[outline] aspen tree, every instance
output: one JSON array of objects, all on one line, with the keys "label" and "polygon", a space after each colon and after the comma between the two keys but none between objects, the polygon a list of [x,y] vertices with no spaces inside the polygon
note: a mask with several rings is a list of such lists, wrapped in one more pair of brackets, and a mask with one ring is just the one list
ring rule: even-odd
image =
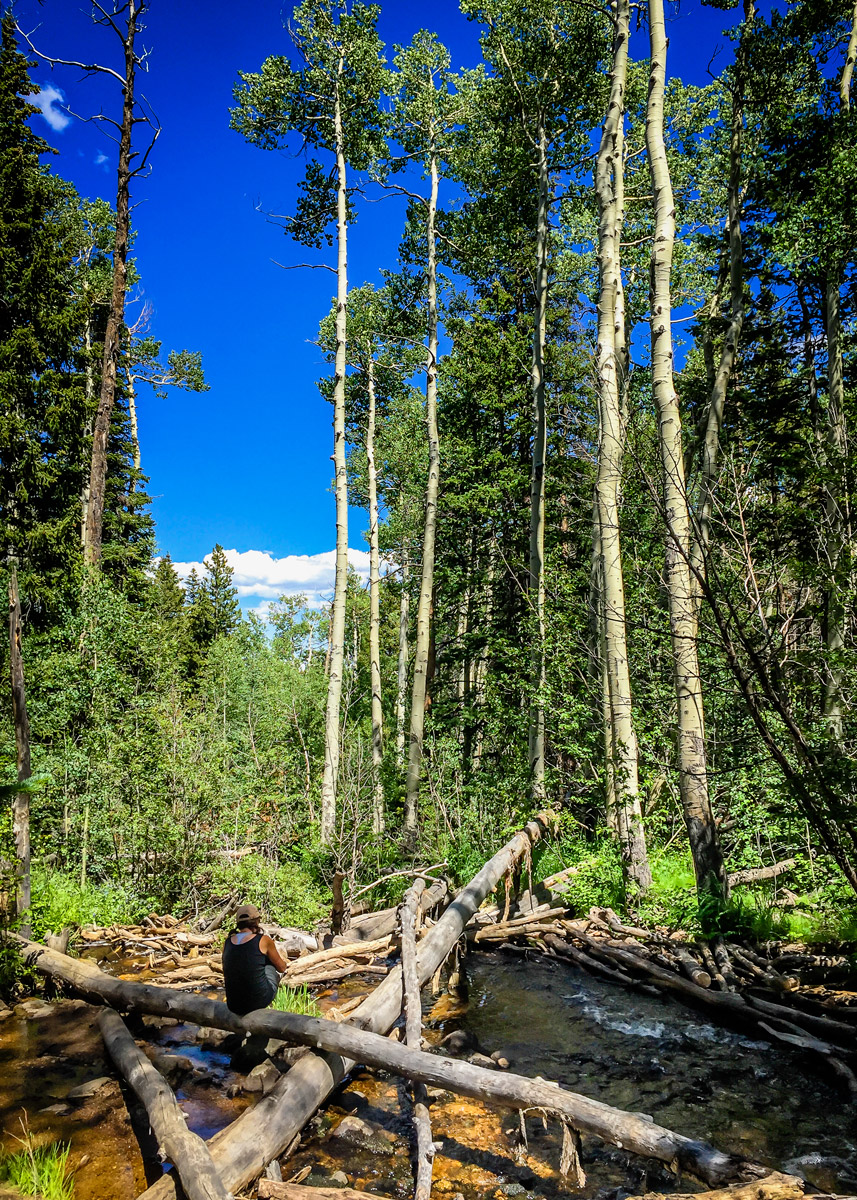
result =
[{"label": "aspen tree", "polygon": [[673,380],[672,322],[670,281],[675,230],[674,200],[664,140],[664,99],[667,41],[665,32],[663,0],[649,0],[650,74],[646,118],[646,143],[654,197],[654,235],[651,263],[651,338],[652,384],[657,416],[663,479],[663,496],[665,524],[665,580],[668,597],[673,664],[678,713],[678,762],[680,793],[699,893],[721,903],[728,897],[728,885],[708,791],[703,696],[697,653],[695,613],[689,561],[691,531],[684,471],[681,418]]},{"label": "aspen tree", "polygon": [[437,214],[441,165],[448,154],[451,136],[458,119],[448,53],[435,37],[424,30],[417,33],[408,47],[398,50],[395,60],[396,74],[390,80],[396,89],[391,126],[392,135],[405,154],[396,163],[397,168],[407,161],[419,162],[428,178],[428,195],[418,201],[424,219],[425,271],[427,304],[426,427],[428,450],[428,473],[425,496],[425,516],[422,544],[422,569],[416,616],[416,628],[403,831],[406,839],[412,842],[417,833],[430,655],[437,507],[440,473],[440,450],[437,417],[438,331]]},{"label": "aspen tree", "polygon": [[368,168],[382,153],[378,103],[382,83],[383,59],[376,29],[379,7],[355,3],[350,9],[334,0],[307,0],[295,10],[291,36],[301,63],[296,71],[282,55],[266,59],[259,74],[242,74],[231,122],[249,141],[265,149],[279,148],[293,133],[301,136],[301,146],[326,153],[331,161],[327,169],[316,159],[309,160],[301,198],[286,231],[300,243],[316,247],[334,242],[328,227],[334,225],[337,250],[333,417],[336,518],[335,582],[331,621],[320,832],[322,842],[328,844],[334,835],[340,754],[340,713],[343,681],[348,557],[348,504],[346,459],[347,245],[349,218],[349,168],[359,171]]},{"label": "aspen tree", "polygon": [[624,94],[626,84],[631,0],[617,0],[615,11],[614,47],[610,94],[594,176],[599,210],[599,248],[600,282],[598,310],[597,360],[600,427],[596,500],[598,572],[600,576],[603,669],[602,684],[609,804],[615,817],[627,882],[632,891],[643,894],[651,884],[639,794],[637,744],[633,721],[627,645],[624,586],[619,521],[619,495],[621,486],[623,437],[620,393],[624,386],[624,312],[621,303],[621,271],[620,248],[623,222]]}]

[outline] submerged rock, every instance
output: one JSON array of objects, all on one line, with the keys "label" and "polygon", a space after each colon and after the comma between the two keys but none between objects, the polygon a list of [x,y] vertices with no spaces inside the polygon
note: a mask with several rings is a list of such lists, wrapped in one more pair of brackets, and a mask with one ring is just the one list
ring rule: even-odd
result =
[{"label": "submerged rock", "polygon": [[81,1100],[90,1098],[112,1081],[110,1077],[102,1076],[81,1084],[77,1086],[67,1093],[67,1100]]},{"label": "submerged rock", "polygon": [[393,1144],[396,1138],[381,1126],[353,1115],[347,1115],[331,1133],[330,1137],[340,1140],[357,1148],[381,1155],[390,1155],[394,1153]]}]

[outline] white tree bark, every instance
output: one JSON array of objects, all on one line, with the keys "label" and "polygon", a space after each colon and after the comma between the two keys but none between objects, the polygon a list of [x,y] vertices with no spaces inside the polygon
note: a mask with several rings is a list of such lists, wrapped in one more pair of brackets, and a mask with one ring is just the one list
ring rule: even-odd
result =
[{"label": "white tree bark", "polygon": [[374,446],[376,419],[376,399],[374,361],[370,353],[367,362],[368,411],[366,439],[369,503],[370,585],[370,622],[369,637],[371,694],[373,797],[373,830],[377,835],[384,831],[385,821],[382,773],[383,747],[383,716],[380,659],[380,582],[378,524],[377,475]]},{"label": "white tree bark", "polygon": [[434,568],[437,503],[439,484],[439,445],[437,414],[438,313],[437,308],[436,219],[439,179],[437,157],[432,149],[429,162],[430,186],[426,225],[428,306],[428,355],[426,377],[426,415],[429,455],[420,593],[418,602],[410,722],[410,735],[404,819],[404,832],[407,839],[414,840],[418,826],[418,806],[423,748],[431,627],[431,615]]},{"label": "white tree bark", "polygon": [[597,370],[598,375],[600,430],[596,500],[601,610],[601,643],[603,650],[602,700],[605,728],[608,804],[620,841],[626,882],[632,891],[643,894],[651,884],[639,792],[637,741],[633,724],[619,515],[624,437],[621,404],[624,375],[625,337],[620,248],[623,223],[624,95],[626,81],[630,16],[630,0],[617,0],[611,89],[596,166],[596,192],[599,208],[600,288],[598,310]]},{"label": "white tree bark", "polygon": [[710,895],[720,902],[728,896],[728,887],[708,790],[703,697],[697,651],[695,609],[689,562],[690,548],[690,522],[684,471],[681,417],[673,380],[670,279],[675,231],[674,201],[664,141],[664,96],[667,41],[665,33],[663,0],[649,0],[650,53],[651,62],[646,121],[646,140],[654,197],[654,235],[651,266],[651,347],[653,392],[657,411],[663,480],[664,517],[666,526],[665,579],[668,598],[678,717],[678,764],[680,793],[699,893]]},{"label": "white tree bark", "polygon": [[347,305],[347,180],[339,93],[335,99],[335,136],[337,191],[337,289],[334,412],[334,452],[336,519],[335,585],[331,619],[328,686],[325,725],[325,753],[322,785],[320,834],[322,843],[329,844],[334,834],[340,751],[340,711],[343,677],[348,557],[348,508],[345,429],[345,382],[347,339],[346,327]]},{"label": "white tree bark", "polygon": [[407,687],[409,656],[410,586],[410,561],[407,543],[403,541],[401,563],[402,583],[400,599],[399,630],[399,640],[397,664],[396,725],[397,762],[402,766],[405,761],[405,724],[407,700]]},{"label": "white tree bark", "polygon": [[532,684],[534,691],[530,712],[529,739],[529,756],[532,797],[535,803],[543,802],[545,794],[545,694],[546,678],[545,649],[545,591],[544,568],[547,425],[545,405],[545,352],[548,285],[549,221],[550,189],[546,129],[540,120],[536,148],[538,168],[538,200],[536,242],[536,303],[533,337],[531,378],[533,437],[530,500],[529,593],[531,610],[535,618],[535,637],[532,649]]}]

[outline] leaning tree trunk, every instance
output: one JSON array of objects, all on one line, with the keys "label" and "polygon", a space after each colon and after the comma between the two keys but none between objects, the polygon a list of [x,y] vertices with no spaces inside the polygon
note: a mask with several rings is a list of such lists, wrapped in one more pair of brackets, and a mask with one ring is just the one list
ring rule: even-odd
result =
[{"label": "leaning tree trunk", "polygon": [[[9,630],[11,687],[18,783],[24,784],[31,776],[30,729],[27,708],[22,649],[22,629],[21,610],[16,567],[12,564],[9,577]],[[31,860],[30,831],[30,807],[28,791],[23,790],[15,793],[12,805],[12,823],[17,863],[16,914],[20,919],[29,911],[31,902],[30,864]],[[31,931],[28,920],[20,925],[21,936],[30,937]]]},{"label": "leaning tree trunk", "polygon": [[338,91],[335,100],[335,135],[337,186],[337,301],[335,331],[334,422],[334,449],[336,524],[335,580],[328,651],[329,667],[325,725],[325,753],[322,784],[320,837],[323,844],[329,844],[334,836],[340,752],[340,713],[343,675],[348,563],[348,509],[345,420],[347,277],[347,182],[340,97]]},{"label": "leaning tree trunk", "polygon": [[[729,323],[725,332],[719,362],[712,381],[708,413],[703,437],[700,486],[695,534],[691,547],[691,583],[694,593],[694,604],[697,615],[702,595],[701,585],[711,540],[711,529],[715,487],[720,458],[720,436],[728,387],[733,372],[744,321],[744,289],[742,215],[742,172],[744,105],[747,48],[746,38],[755,14],[755,0],[744,0],[744,23],[741,31],[734,72],[728,182],[728,234],[730,305]],[[719,297],[719,287],[714,294]]]},{"label": "leaning tree trunk", "polygon": [[383,716],[380,659],[380,580],[378,524],[377,475],[375,456],[376,396],[375,386],[374,361],[370,353],[367,364],[368,412],[366,439],[369,502],[370,586],[370,615],[369,638],[371,689],[373,802],[373,832],[380,835],[384,830],[384,796],[382,776],[383,742]]},{"label": "leaning tree trunk", "polygon": [[597,361],[600,425],[598,469],[596,486],[603,663],[602,690],[605,725],[607,777],[622,853],[625,877],[631,891],[644,894],[651,884],[639,794],[637,741],[633,723],[627,644],[625,602],[619,519],[619,507],[624,439],[620,397],[623,386],[624,310],[617,302],[621,289],[620,245],[623,222],[622,200],[624,97],[627,69],[630,11],[630,0],[617,0],[613,67],[610,95],[596,167],[596,192],[599,208],[600,291],[599,295]]},{"label": "leaning tree trunk", "polygon": [[123,40],[125,63],[125,83],[123,89],[123,111],[120,129],[112,290],[107,316],[102,365],[101,389],[93,433],[88,491],[84,496],[86,511],[83,551],[84,563],[97,568],[101,562],[108,453],[111,421],[115,400],[127,286],[127,256],[129,244],[130,210],[131,149],[135,101],[134,93],[137,62],[134,49],[140,5],[134,0],[130,0],[127,9],[127,33]]},{"label": "leaning tree trunk", "polygon": [[532,649],[532,678],[533,696],[531,701],[529,733],[529,755],[532,798],[540,804],[545,796],[545,691],[546,684],[545,627],[546,597],[544,571],[547,426],[545,404],[545,357],[548,278],[550,184],[545,123],[540,119],[537,140],[538,199],[536,237],[536,301],[533,337],[531,379],[533,438],[530,497],[529,596],[531,611],[535,619],[534,643]]},{"label": "leaning tree trunk", "polygon": [[649,0],[649,14],[651,63],[646,122],[646,141],[653,187],[655,224],[651,266],[651,347],[653,392],[657,411],[663,478],[663,496],[665,525],[665,579],[668,598],[678,717],[678,761],[680,794],[693,859],[698,891],[723,903],[728,895],[728,885],[708,791],[703,701],[698,659],[693,592],[689,565],[690,523],[684,472],[681,418],[673,380],[670,277],[675,233],[673,195],[664,141],[664,96],[667,41],[665,34],[663,0]]},{"label": "leaning tree trunk", "polygon": [[439,178],[436,153],[432,150],[430,157],[430,176],[431,184],[426,223],[428,308],[428,356],[426,378],[426,416],[429,456],[425,519],[422,553],[422,571],[417,613],[413,681],[410,718],[410,732],[404,822],[404,836],[412,842],[416,837],[418,822],[418,807],[423,747],[431,636],[431,620],[438,489],[439,485],[439,446],[437,414],[438,313],[437,308],[436,223]]}]

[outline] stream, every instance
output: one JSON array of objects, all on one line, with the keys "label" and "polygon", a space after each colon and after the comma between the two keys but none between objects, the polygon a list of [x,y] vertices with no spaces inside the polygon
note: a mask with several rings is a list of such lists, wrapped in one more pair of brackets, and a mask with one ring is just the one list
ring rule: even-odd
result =
[{"label": "stream", "polygon": [[[616,1106],[648,1115],[661,1125],[806,1178],[821,1190],[857,1194],[857,1114],[837,1087],[818,1075],[800,1053],[722,1029],[668,998],[624,992],[569,965],[534,954],[527,959],[498,952],[472,953],[466,960],[467,996],[424,992],[425,1036],[435,1046],[444,1040],[459,1053],[501,1055],[517,1073],[544,1078]],[[132,1200],[163,1171],[144,1111],[105,1058],[93,1009],[81,1002],[28,1000],[0,1025],[0,1116],[4,1146],[12,1149],[23,1119],[34,1136],[71,1142],[77,1200]],[[430,1089],[433,1135],[440,1146],[435,1162],[433,1194],[446,1200],[498,1200],[512,1196],[553,1197],[570,1191],[557,1172],[563,1132],[555,1120],[545,1127],[538,1114],[526,1117],[527,1147],[523,1147],[517,1113]],[[402,1199],[411,1195],[407,1090],[397,1078],[358,1069],[304,1130],[301,1144],[282,1169],[286,1179],[301,1171],[306,1184],[353,1187]],[[230,1044],[215,1032],[200,1040],[197,1026],[148,1019],[134,1031],[159,1053],[179,1056],[174,1087],[191,1129],[208,1138],[256,1100],[230,1062]],[[580,1196],[610,1200],[649,1190],[676,1190],[679,1184],[660,1164],[649,1164],[584,1137],[582,1163],[588,1179]],[[366,989],[354,977],[318,997],[323,1010]]]}]

